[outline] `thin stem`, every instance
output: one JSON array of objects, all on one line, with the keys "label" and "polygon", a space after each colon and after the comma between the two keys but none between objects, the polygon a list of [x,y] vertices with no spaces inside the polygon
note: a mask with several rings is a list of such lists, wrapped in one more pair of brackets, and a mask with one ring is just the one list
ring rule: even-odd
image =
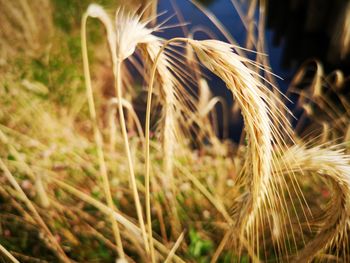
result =
[{"label": "thin stem", "polygon": [[145,127],[145,146],[146,150],[145,157],[145,187],[146,211],[148,230],[148,234],[151,250],[151,255],[154,254],[153,242],[152,233],[151,216],[150,195],[150,116],[152,99],[153,85],[158,62],[161,54],[168,45],[172,42],[179,41],[183,41],[185,42],[189,40],[185,38],[174,38],[165,42],[158,52],[153,64],[151,72],[151,76],[148,89],[147,102],[146,116]]},{"label": "thin stem", "polygon": [[[129,145],[128,137],[122,103],[118,103],[118,107],[120,124],[125,147],[125,151],[127,156],[130,176],[130,181],[134,197],[137,215],[141,230],[144,241],[145,249],[148,255],[150,253],[150,249],[149,244],[147,240],[147,235],[144,221],[142,211],[142,209],[139,197],[134,170],[133,162]],[[122,101],[121,76],[121,68],[122,60],[118,58],[112,50],[113,67],[113,71],[115,76],[115,85],[116,93],[118,101]],[[154,262],[154,250],[152,245],[151,254],[152,262]],[[152,228],[149,234],[152,235]]]},{"label": "thin stem", "polygon": [[184,238],[184,232],[182,232],[178,238],[176,242],[173,246],[166,259],[165,259],[164,263],[168,263],[171,262],[172,259],[176,251],[180,245],[182,241]]},{"label": "thin stem", "polygon": [[140,121],[137,115],[130,102],[124,99],[120,101],[116,98],[112,98],[109,102],[108,111],[108,116],[109,114],[108,121],[109,119],[110,137],[110,147],[113,152],[115,149],[115,145],[116,139],[115,135],[116,131],[116,127],[114,119],[115,119],[115,115],[117,106],[120,102],[124,108],[126,108],[130,114],[136,126],[137,131],[139,136],[141,137],[142,143],[143,145],[144,143],[144,138],[145,138],[142,126]]},{"label": "thin stem", "polygon": [[116,133],[117,129],[115,121],[115,117],[117,109],[113,108],[111,110],[110,108],[108,115],[109,113],[108,120],[109,125],[109,129],[110,135],[109,133],[110,139],[109,143],[110,145],[110,149],[111,153],[115,152],[116,138]]},{"label": "thin stem", "polygon": [[214,263],[217,262],[217,261],[229,238],[232,233],[231,233],[228,231],[227,231],[219,244],[219,245],[216,250],[210,262],[210,263]]},{"label": "thin stem", "polygon": [[[84,13],[82,20],[82,25],[81,34],[83,63],[86,88],[86,92],[88,100],[89,110],[92,123],[93,127],[94,137],[97,149],[98,160],[100,173],[102,178],[103,187],[108,207],[112,210],[114,210],[114,205],[110,189],[109,181],[108,176],[107,169],[104,156],[103,147],[103,143],[102,136],[97,124],[97,120],[92,88],[91,81],[89,66],[88,57],[87,47],[86,32],[86,23],[88,16]],[[113,216],[110,216],[110,220],[112,224],[112,228],[114,236],[118,249],[118,253],[121,258],[125,257],[118,225]]]},{"label": "thin stem", "polygon": [[7,249],[0,244],[0,251],[5,255],[12,261],[10,262],[16,263],[20,263]]}]

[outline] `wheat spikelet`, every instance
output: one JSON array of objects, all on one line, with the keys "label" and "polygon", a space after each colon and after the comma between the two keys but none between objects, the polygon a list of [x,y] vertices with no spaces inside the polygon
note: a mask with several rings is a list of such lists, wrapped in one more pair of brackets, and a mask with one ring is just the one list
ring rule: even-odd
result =
[{"label": "wheat spikelet", "polygon": [[208,41],[191,41],[189,42],[194,49],[200,60],[207,68],[224,80],[228,88],[230,89],[241,106],[246,126],[246,130],[249,135],[248,139],[251,159],[249,161],[253,167],[253,176],[254,180],[253,187],[256,188],[253,192],[254,199],[259,203],[260,189],[266,189],[268,183],[268,179],[271,168],[270,166],[272,146],[271,140],[272,134],[270,126],[270,122],[267,110],[267,106],[263,99],[265,96],[258,87],[259,83],[253,78],[246,67],[242,63],[238,56],[232,53],[230,45],[217,41]]},{"label": "wheat spikelet", "polygon": [[[98,5],[92,4],[88,8],[82,19],[81,39],[82,43],[82,51],[84,68],[84,72],[86,89],[88,100],[90,116],[92,121],[94,134],[95,144],[96,142],[98,156],[100,173],[102,178],[103,186],[104,191],[108,206],[110,209],[114,210],[114,206],[109,183],[108,173],[103,150],[103,139],[99,128],[97,122],[97,117],[94,100],[91,82],[90,72],[88,60],[87,50],[86,31],[86,26],[87,18],[90,17],[99,18],[106,27],[108,41],[112,50],[115,44],[115,36],[112,25],[108,16],[106,12]],[[119,228],[117,223],[114,218],[110,215],[110,219],[116,244],[117,244],[119,256],[123,258],[124,254]]]},{"label": "wheat spikelet", "polygon": [[[259,82],[254,76],[254,72],[248,69],[242,62],[247,62],[247,60],[232,52],[232,46],[222,42],[214,40],[206,40],[202,41],[188,41],[195,51],[201,63],[218,76],[226,83],[227,87],[232,93],[240,106],[244,120],[248,143],[245,176],[249,178],[246,182],[250,187],[251,196],[245,206],[243,214],[246,214],[238,222],[239,227],[248,234],[248,239],[256,254],[260,250],[259,245],[259,234],[262,230],[264,222],[263,210],[268,209],[274,211],[276,215],[280,212],[278,208],[283,205],[284,200],[279,198],[276,192],[279,186],[272,181],[271,171],[275,167],[273,143],[276,144],[277,149],[282,149],[283,145],[281,135],[284,131],[277,128],[274,124],[280,124],[281,120],[285,120],[279,110],[280,102],[270,90]],[[275,224],[281,224],[281,220],[275,220]],[[269,225],[273,224],[268,219]],[[288,127],[284,127],[288,133]]]},{"label": "wheat spikelet", "polygon": [[[276,208],[276,198],[271,180],[271,170],[273,165],[272,150],[272,141],[280,141],[280,133],[273,125],[272,119],[279,123],[278,116],[274,115],[275,109],[274,105],[265,93],[272,92],[262,85],[252,76],[253,72],[246,68],[242,62],[243,59],[231,51],[232,46],[223,42],[211,40],[197,41],[185,38],[175,38],[167,41],[159,51],[152,70],[148,93],[148,106],[145,120],[149,122],[150,113],[150,109],[149,105],[151,100],[152,88],[158,60],[166,47],[173,42],[186,42],[192,46],[200,61],[210,70],[221,78],[234,95],[241,107],[245,121],[247,133],[249,135],[248,142],[249,153],[246,162],[247,166],[252,170],[247,177],[250,177],[251,197],[247,203],[243,213],[244,217],[238,220],[238,228],[242,229],[241,241],[244,240],[243,234],[247,232],[248,238],[249,246],[253,247],[254,252],[259,251],[259,240],[258,233],[262,218],[261,213],[265,206],[269,206],[272,210]],[[146,159],[147,164],[150,159]],[[146,140],[149,138],[146,134]],[[150,147],[146,145],[147,150]],[[256,258],[253,254],[252,258]]]},{"label": "wheat spikelet", "polygon": [[337,146],[325,148],[318,146],[310,148],[299,145],[295,145],[285,152],[283,158],[289,165],[290,170],[286,173],[292,172],[314,174],[326,180],[331,182],[332,191],[332,195],[322,220],[319,224],[320,228],[314,239],[307,243],[303,249],[299,251],[293,262],[308,262],[312,260],[323,252],[329,252],[336,255],[344,260],[344,262],[348,262],[349,258],[349,251],[347,235],[349,230],[350,216],[350,156],[345,154],[343,150],[339,150]]}]

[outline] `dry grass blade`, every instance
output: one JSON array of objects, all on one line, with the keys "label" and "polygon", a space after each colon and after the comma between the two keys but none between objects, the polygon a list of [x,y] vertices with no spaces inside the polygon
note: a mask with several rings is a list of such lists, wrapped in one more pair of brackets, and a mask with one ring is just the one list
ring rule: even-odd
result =
[{"label": "dry grass blade", "polygon": [[[0,58],[9,61],[16,57],[16,53],[20,50],[24,50],[25,55],[28,55],[32,57],[38,57],[38,54],[42,54],[48,44],[48,40],[52,35],[53,30],[52,19],[52,9],[49,0],[39,0],[34,2],[26,0],[16,0],[12,1],[0,0],[0,22],[1,26],[0,35]],[[43,8],[46,12],[37,12],[37,8]]]},{"label": "dry grass blade", "polygon": [[15,263],[19,263],[19,261],[4,247],[0,244],[0,250],[11,262]]},{"label": "dry grass blade", "polygon": [[165,263],[171,262],[172,258],[173,258],[176,251],[180,245],[184,238],[184,232],[182,232],[175,243],[168,255],[164,262]]},{"label": "dry grass blade", "polygon": [[[68,192],[87,203],[95,207],[104,214],[108,216],[112,216],[122,225],[141,243],[143,243],[142,230],[136,225],[118,212],[112,210],[108,207],[102,203],[90,196],[84,193],[70,185],[57,179],[51,178],[55,183]],[[163,254],[167,255],[171,252],[161,243],[155,239],[153,241],[158,250]],[[174,254],[174,259],[178,262],[185,262],[181,258]]]},{"label": "dry grass blade", "polygon": [[16,190],[25,203],[28,208],[32,213],[35,219],[45,232],[50,242],[58,256],[63,262],[70,262],[70,260],[65,253],[43,220],[40,215],[37,211],[35,207],[30,200],[26,195],[10,171],[5,164],[1,158],[0,161],[0,167],[4,174],[7,179]]}]

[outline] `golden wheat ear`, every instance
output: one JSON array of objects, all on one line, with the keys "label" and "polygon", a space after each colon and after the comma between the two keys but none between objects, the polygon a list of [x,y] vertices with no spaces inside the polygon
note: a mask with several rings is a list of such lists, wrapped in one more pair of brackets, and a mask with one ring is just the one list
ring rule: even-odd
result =
[{"label": "golden wheat ear", "polygon": [[[262,213],[266,207],[277,213],[276,209],[277,198],[275,188],[271,179],[271,172],[273,164],[273,141],[280,147],[281,133],[274,125],[284,118],[283,114],[275,115],[280,112],[274,102],[279,100],[271,100],[269,95],[273,96],[270,90],[259,82],[254,76],[255,72],[251,71],[244,65],[242,61],[249,61],[232,52],[232,45],[220,41],[212,40],[197,41],[185,38],[174,38],[166,42],[159,51],[152,69],[148,93],[148,105],[146,115],[146,123],[149,123],[150,113],[150,104],[152,96],[152,88],[156,71],[156,66],[160,57],[166,46],[174,42],[185,42],[192,46],[201,63],[223,80],[238,102],[241,107],[245,123],[245,128],[248,135],[248,153],[245,166],[248,167],[245,176],[250,188],[250,197],[242,211],[243,214],[236,224],[236,227],[242,230],[240,238],[243,243],[246,234],[248,238],[247,250],[249,246],[251,256],[256,259],[259,252],[259,230],[263,229],[262,222],[264,219]],[[149,150],[149,145],[145,145],[148,152]],[[146,158],[146,164],[150,160]],[[146,141],[148,137],[146,134]]]},{"label": "golden wheat ear", "polygon": [[[265,224],[273,225],[271,222],[264,222],[264,210],[270,210],[275,214],[279,214],[278,208],[283,201],[279,200],[278,195],[278,185],[273,182],[271,172],[274,166],[274,143],[278,150],[283,147],[281,134],[284,132],[273,124],[280,124],[285,118],[279,109],[283,105],[268,88],[261,83],[255,72],[249,69],[244,65],[248,60],[232,52],[232,46],[222,42],[214,40],[209,40],[199,41],[189,40],[188,42],[193,48],[201,63],[225,82],[227,87],[232,93],[240,108],[243,115],[248,144],[247,153],[245,164],[246,169],[243,175],[250,188],[250,196],[243,209],[243,216],[237,223],[239,228],[243,231],[241,235],[247,235],[248,241],[256,254],[259,254],[259,232],[263,231]],[[274,222],[275,226],[281,224],[279,217]]]},{"label": "golden wheat ear", "polygon": [[289,164],[289,170],[284,173],[294,172],[300,176],[306,176],[300,172],[305,172],[306,175],[310,174],[318,176],[326,181],[330,181],[331,192],[331,198],[322,217],[322,221],[317,224],[319,228],[315,237],[309,242],[305,246],[302,250],[297,252],[293,262],[309,262],[322,254],[327,253],[343,259],[343,262],[349,262],[349,246],[348,235],[350,219],[350,156],[345,154],[344,150],[340,150],[337,146],[325,148],[319,147],[306,148],[305,146],[295,145],[285,152],[283,158],[285,162]]},{"label": "golden wheat ear", "polygon": [[[249,138],[250,158],[254,180],[261,178],[261,183],[255,185],[267,184],[268,179],[271,168],[271,158],[272,144],[271,140],[272,132],[270,126],[270,120],[268,114],[268,107],[263,99],[265,96],[260,89],[257,81],[252,77],[250,72],[242,63],[238,56],[231,51],[231,46],[222,42],[221,41],[190,41],[189,43],[193,48],[202,64],[215,74],[219,76],[226,84],[228,89],[232,92],[235,98],[240,105],[245,123],[245,128],[248,134]],[[257,198],[259,193],[253,193]],[[265,187],[259,188],[264,189]]]}]

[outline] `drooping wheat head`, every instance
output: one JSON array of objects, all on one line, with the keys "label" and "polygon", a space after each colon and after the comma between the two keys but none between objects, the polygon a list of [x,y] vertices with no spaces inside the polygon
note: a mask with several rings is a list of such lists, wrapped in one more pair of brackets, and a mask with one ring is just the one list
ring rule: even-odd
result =
[{"label": "drooping wheat head", "polygon": [[[249,190],[250,194],[242,213],[237,222],[235,227],[242,230],[241,235],[241,241],[246,240],[242,235],[247,235],[249,244],[253,249],[254,253],[259,253],[259,232],[262,228],[262,221],[266,218],[262,215],[262,211],[267,207],[278,214],[278,207],[282,206],[283,200],[278,200],[275,190],[278,189],[278,185],[274,185],[271,179],[271,171],[274,166],[273,159],[273,143],[282,150],[281,137],[282,132],[274,126],[275,120],[278,124],[282,114],[276,116],[275,113],[280,113],[276,107],[269,98],[271,91],[259,82],[254,76],[254,72],[245,67],[242,61],[247,62],[247,60],[233,53],[231,45],[215,40],[209,40],[199,41],[183,38],[175,38],[166,42],[158,53],[156,61],[151,74],[151,80],[148,92],[151,94],[154,77],[156,71],[157,61],[165,47],[173,42],[186,42],[192,46],[200,61],[204,65],[223,80],[231,91],[241,107],[246,127],[248,144],[248,152],[246,160],[246,169],[244,174],[245,182],[250,188]],[[149,117],[149,111],[146,115],[146,121]]]},{"label": "drooping wheat head", "polygon": [[338,146],[324,147],[320,146],[308,147],[304,145],[295,145],[287,150],[282,157],[289,167],[289,171],[279,171],[278,174],[283,176],[283,173],[295,172],[301,181],[306,180],[302,178],[308,175],[315,176],[329,183],[330,191],[330,198],[329,203],[325,206],[321,216],[311,219],[316,223],[317,227],[314,231],[314,235],[297,254],[294,258],[292,262],[309,262],[313,260],[317,257],[322,260],[327,260],[327,257],[321,258],[329,253],[335,255],[340,258],[345,262],[349,262],[349,242],[348,238],[350,218],[350,167],[349,165],[350,157],[344,153],[344,149]]}]

